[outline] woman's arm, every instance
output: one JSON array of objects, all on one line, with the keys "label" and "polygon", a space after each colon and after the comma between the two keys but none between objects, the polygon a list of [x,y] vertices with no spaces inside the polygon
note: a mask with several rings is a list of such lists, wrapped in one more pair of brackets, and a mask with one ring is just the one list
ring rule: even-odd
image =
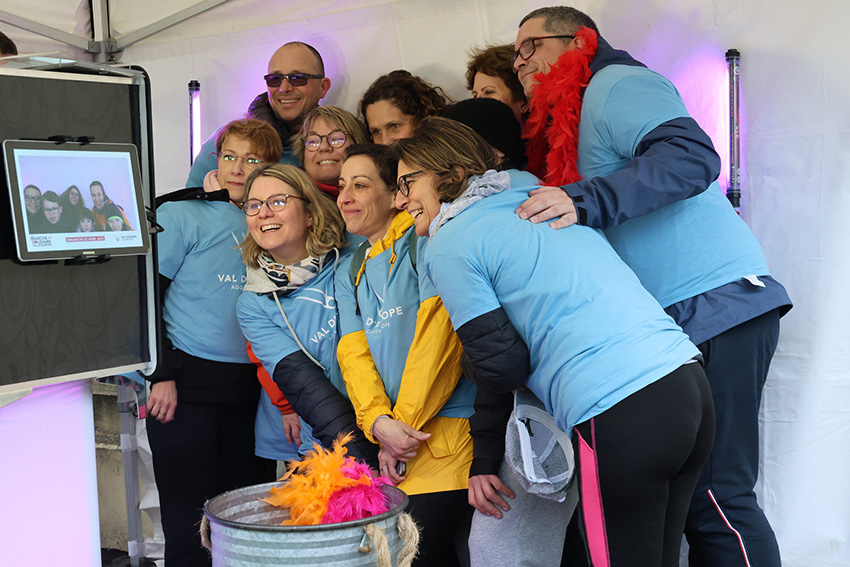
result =
[{"label": "woman's arm", "polygon": [[359,330],[342,336],[337,348],[337,355],[341,371],[349,397],[357,416],[357,424],[369,440],[376,443],[378,442],[373,435],[373,425],[381,415],[392,415],[392,405],[385,391],[383,382],[375,366],[366,338],[365,331]]},{"label": "woman's arm", "polygon": [[244,292],[237,303],[237,315],[242,332],[250,342],[253,350],[266,369],[270,370],[274,382],[286,398],[293,410],[314,428],[313,435],[328,448],[339,434],[354,433],[355,439],[348,445],[349,453],[374,465],[377,461],[377,447],[363,439],[362,432],[358,432],[353,408],[346,398],[330,381],[319,366],[309,359],[287,331],[270,318],[277,313],[274,302],[250,292]]},{"label": "woman's arm", "polygon": [[276,365],[273,375],[274,382],[278,385],[297,414],[303,418],[313,429],[313,434],[325,447],[329,447],[339,435],[352,434],[353,438],[346,446],[350,455],[358,459],[366,461],[373,466],[377,464],[378,447],[365,438],[362,431],[357,427],[355,412],[351,404],[325,376],[321,369],[300,350],[285,357]]}]

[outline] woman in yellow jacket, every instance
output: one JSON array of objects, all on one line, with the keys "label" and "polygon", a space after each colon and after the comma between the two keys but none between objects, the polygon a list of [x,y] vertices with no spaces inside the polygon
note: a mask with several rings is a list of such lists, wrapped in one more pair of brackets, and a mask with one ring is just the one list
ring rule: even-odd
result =
[{"label": "woman in yellow jacket", "polygon": [[473,453],[468,418],[472,415],[475,387],[460,374],[461,347],[447,314],[433,287],[420,286],[415,263],[427,242],[412,231],[413,217],[395,208],[395,163],[385,147],[367,144],[349,147],[340,178],[340,193],[337,203],[349,231],[367,239],[337,272],[337,297],[341,338],[337,353],[349,396],[356,412],[358,424],[369,439],[381,445],[379,456],[381,471],[410,496],[409,511],[423,530],[416,567],[460,565],[455,540],[464,541],[472,511],[467,499],[468,475]]}]

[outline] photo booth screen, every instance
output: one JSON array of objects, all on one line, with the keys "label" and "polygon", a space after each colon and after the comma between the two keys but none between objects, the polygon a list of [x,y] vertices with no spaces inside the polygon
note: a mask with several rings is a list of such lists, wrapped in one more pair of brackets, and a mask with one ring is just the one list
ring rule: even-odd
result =
[{"label": "photo booth screen", "polygon": [[145,254],[150,247],[136,148],[133,144],[77,143],[57,143],[23,140],[7,140],[2,144],[18,255],[21,261],[51,260]]}]

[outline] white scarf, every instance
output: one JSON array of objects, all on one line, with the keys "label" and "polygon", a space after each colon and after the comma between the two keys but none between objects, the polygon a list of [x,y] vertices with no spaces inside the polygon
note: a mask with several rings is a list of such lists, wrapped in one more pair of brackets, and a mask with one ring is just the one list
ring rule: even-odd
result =
[{"label": "white scarf", "polygon": [[440,211],[429,226],[429,236],[433,236],[445,223],[476,202],[489,196],[506,190],[510,188],[510,176],[506,171],[499,172],[495,170],[487,170],[484,174],[477,176],[470,176],[467,187],[461,195],[452,202],[442,204]]}]

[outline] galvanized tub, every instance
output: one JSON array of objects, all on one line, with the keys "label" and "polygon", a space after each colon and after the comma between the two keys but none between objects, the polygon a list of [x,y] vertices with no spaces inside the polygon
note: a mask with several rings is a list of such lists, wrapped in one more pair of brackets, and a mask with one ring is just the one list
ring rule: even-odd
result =
[{"label": "galvanized tub", "polygon": [[[215,497],[206,503],[204,512],[209,524],[213,567],[304,566],[314,565],[341,567],[388,565],[399,567],[399,555],[405,543],[399,533],[401,516],[408,503],[407,495],[397,488],[385,486],[380,489],[387,495],[390,510],[383,514],[361,520],[326,525],[306,526],[283,526],[279,524],[288,517],[288,510],[273,506],[261,500],[269,494],[270,489],[281,483],[267,483],[230,491]],[[386,553],[382,555],[367,535],[367,527],[371,525],[382,529],[389,551],[389,564]]]}]

